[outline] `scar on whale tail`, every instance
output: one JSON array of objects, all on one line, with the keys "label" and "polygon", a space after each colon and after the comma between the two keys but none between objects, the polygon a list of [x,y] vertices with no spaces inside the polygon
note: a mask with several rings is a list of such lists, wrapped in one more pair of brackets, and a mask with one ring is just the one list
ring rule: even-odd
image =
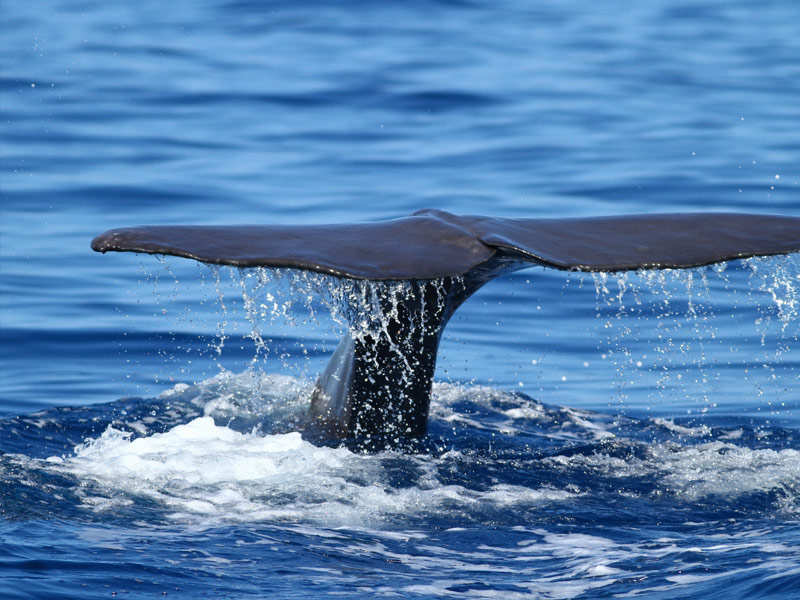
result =
[{"label": "scar on whale tail", "polygon": [[[150,226],[116,229],[103,233],[91,242],[97,252],[118,251],[180,256],[215,265],[304,269],[350,279],[406,282],[412,293],[387,292],[378,298],[378,308],[387,324],[385,335],[346,335],[318,380],[311,399],[312,437],[355,441],[368,448],[390,446],[425,435],[437,351],[443,329],[456,309],[478,288],[500,274],[535,265],[567,270],[611,272],[642,269],[687,268],[754,256],[785,254],[800,251],[800,218],[774,215],[715,213],[689,213],[553,219],[511,219],[456,215],[436,210],[422,210],[409,217],[373,223],[300,226],[266,225],[218,226]],[[421,328],[411,325],[418,319],[426,325]]]}]

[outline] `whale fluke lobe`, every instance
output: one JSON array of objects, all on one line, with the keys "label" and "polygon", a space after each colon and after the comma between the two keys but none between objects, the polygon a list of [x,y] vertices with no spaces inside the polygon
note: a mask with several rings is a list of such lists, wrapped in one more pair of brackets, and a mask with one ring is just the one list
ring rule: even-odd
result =
[{"label": "whale fluke lobe", "polygon": [[461,226],[436,216],[421,215],[374,223],[298,226],[262,225],[220,226],[150,226],[115,229],[97,236],[92,242],[92,248],[98,252],[119,251],[180,256],[212,264],[242,267],[268,267],[304,269],[348,278],[381,280],[429,279],[465,273],[491,258],[494,252]]},{"label": "whale fluke lobe", "polygon": [[94,251],[136,252],[179,256],[218,265],[304,269],[349,279],[384,282],[371,304],[383,327],[365,330],[352,327],[319,378],[311,402],[312,423],[306,434],[316,439],[350,440],[367,449],[389,447],[424,436],[437,350],[443,329],[456,309],[481,286],[500,274],[536,264],[564,270],[601,271],[695,267],[739,258],[800,252],[800,218],[775,215],[720,213],[689,213],[554,219],[512,219],[456,215],[436,210],[424,210],[405,218],[372,223],[300,226],[268,225],[215,226],[147,226],[110,230],[92,240]]}]

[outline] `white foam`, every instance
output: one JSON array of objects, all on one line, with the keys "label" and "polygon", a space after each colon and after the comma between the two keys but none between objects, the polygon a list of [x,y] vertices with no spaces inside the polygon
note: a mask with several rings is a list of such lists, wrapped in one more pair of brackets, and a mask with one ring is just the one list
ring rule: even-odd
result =
[{"label": "white foam", "polygon": [[[659,445],[655,449],[655,463],[666,471],[662,481],[665,487],[691,500],[713,495],[736,496],[759,491],[768,491],[781,487],[795,490],[800,488],[800,451],[789,449],[778,451],[767,449],[752,450],[721,442],[712,442],[705,444],[683,448],[678,453]],[[798,509],[797,505],[785,508]]]},{"label": "white foam", "polygon": [[[76,448],[75,455],[60,462],[48,461],[49,468],[70,473],[95,485],[82,488],[86,505],[103,509],[112,506],[118,496],[147,498],[162,503],[173,517],[178,519],[289,520],[310,520],[330,526],[377,526],[393,514],[410,515],[467,508],[537,505],[569,499],[574,495],[560,490],[527,488],[522,486],[498,485],[482,491],[441,483],[435,475],[436,462],[431,457],[391,455],[406,461],[421,474],[417,485],[398,489],[382,482],[387,478],[382,456],[356,455],[343,448],[321,448],[304,441],[298,433],[271,435],[238,432],[216,424],[211,417],[201,417],[163,433],[132,439],[130,434],[109,427],[100,437]],[[97,499],[110,497],[106,503]]]},{"label": "white foam", "polygon": [[711,431],[709,427],[703,425],[696,427],[687,427],[678,425],[672,419],[660,418],[656,418],[653,422],[657,425],[661,426],[673,432],[681,435],[697,437],[705,436],[709,435]]},{"label": "white foam", "polygon": [[173,401],[182,401],[189,402],[201,408],[205,416],[224,417],[235,417],[240,416],[266,418],[287,421],[304,414],[308,411],[310,392],[313,382],[281,374],[266,374],[256,370],[249,370],[236,374],[225,370],[215,376],[191,386],[184,384],[178,384],[162,393],[158,398],[166,403]]},{"label": "white foam", "polygon": [[[223,425],[240,416],[274,416],[283,409],[291,420],[297,416],[296,408],[285,409],[286,397],[297,407],[308,402],[298,394],[305,382],[289,377],[264,376],[250,372],[239,375],[225,373],[195,386],[179,385],[162,395],[165,404],[189,401],[206,415],[158,434],[140,437],[109,427],[101,436],[78,447],[72,457],[51,457],[42,461],[44,468],[71,473],[87,484],[78,488],[85,506],[93,510],[112,510],[141,498],[161,504],[172,518],[194,520],[274,520],[307,521],[331,526],[382,528],[396,516],[474,514],[487,510],[522,509],[572,501],[580,495],[572,477],[565,477],[563,487],[532,487],[501,482],[477,489],[442,481],[438,472],[448,473],[452,464],[473,460],[454,450],[438,457],[386,454],[369,456],[354,454],[343,448],[318,448],[303,440],[299,433],[266,435],[252,431],[246,434]],[[734,445],[737,429],[729,439],[697,445],[650,444],[643,454],[609,455],[601,453],[561,455],[540,459],[531,456],[532,468],[579,468],[584,472],[619,477],[659,479],[654,494],[674,495],[689,502],[715,495],[734,498],[753,492],[786,489],[784,510],[793,513],[800,511],[796,490],[800,488],[800,451],[752,450]],[[549,407],[521,396],[487,388],[436,383],[432,418],[493,431],[528,429],[533,436],[584,441],[613,436],[620,419],[577,410]],[[666,419],[656,422],[674,432],[695,438],[705,435],[704,428],[683,428]],[[393,472],[400,460],[406,473],[416,473],[408,485],[397,486]],[[466,411],[459,406],[465,402],[471,405]]]},{"label": "white foam", "polygon": [[[693,501],[715,495],[734,498],[750,493],[781,488],[792,490],[800,489],[800,452],[791,448],[778,451],[768,449],[750,449],[719,441],[687,446],[677,446],[673,444],[654,444],[648,447],[647,458],[628,457],[621,458],[599,453],[588,455],[555,456],[545,460],[557,465],[595,469],[604,474],[626,477],[659,477],[658,493],[673,494],[689,501]],[[799,511],[795,493],[789,495],[783,508],[791,512]]]},{"label": "white foam", "polygon": [[[575,409],[548,407],[529,398],[485,386],[465,386],[442,382],[434,382],[430,418],[457,424],[474,429],[494,431],[504,434],[521,432],[530,429],[529,425],[548,427],[548,436],[556,439],[603,439],[613,437],[612,433],[607,430],[612,419],[604,415]],[[471,413],[460,412],[457,405],[465,402],[477,406],[486,414],[480,421]]]}]

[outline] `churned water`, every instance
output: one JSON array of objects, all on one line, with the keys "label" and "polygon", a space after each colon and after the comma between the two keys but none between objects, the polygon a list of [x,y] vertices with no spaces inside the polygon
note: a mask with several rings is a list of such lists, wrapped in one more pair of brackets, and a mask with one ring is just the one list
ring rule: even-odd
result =
[{"label": "churned water", "polygon": [[0,5],[0,209],[0,591],[3,598],[670,598],[800,598],[800,278],[798,257],[755,259],[695,270],[590,275],[531,268],[493,281],[460,308],[445,331],[434,387],[429,435],[417,452],[365,454],[308,444],[297,432],[307,418],[309,392],[343,332],[342,296],[368,297],[375,289],[287,271],[213,269],[177,259],[92,254],[90,238],[108,228],[137,224],[312,223],[367,221],[404,216],[423,207],[510,217],[559,217],[696,210],[800,214],[800,4],[780,1],[609,2],[356,2],[7,0]]}]

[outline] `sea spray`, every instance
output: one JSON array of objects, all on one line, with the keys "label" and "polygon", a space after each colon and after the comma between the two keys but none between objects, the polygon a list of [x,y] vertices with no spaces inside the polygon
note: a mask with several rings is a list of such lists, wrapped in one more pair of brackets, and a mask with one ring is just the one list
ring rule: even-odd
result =
[{"label": "sea spray", "polygon": [[[702,414],[726,399],[718,386],[722,370],[736,369],[742,381],[752,382],[749,393],[760,397],[768,393],[767,406],[771,407],[783,395],[792,394],[792,383],[797,377],[790,352],[796,347],[800,325],[798,314],[800,279],[800,258],[792,255],[751,259],[687,270],[664,269],[617,273],[593,273],[600,348],[613,363],[616,371],[616,400],[624,403],[631,387],[648,392],[654,400],[670,400],[678,396]],[[742,356],[739,348],[755,337],[759,338],[763,353],[762,357]],[[729,392],[742,396],[748,393],[740,387]],[[644,345],[647,336],[652,340],[649,350],[640,350]],[[753,370],[766,371],[767,378],[754,376]]]},{"label": "sea spray", "polygon": [[[574,390],[591,371],[595,397],[605,396],[612,405],[626,404],[632,395],[649,398],[667,411],[672,406],[702,414],[729,399],[760,398],[766,409],[785,410],[784,400],[797,376],[792,357],[798,334],[798,257],[790,256],[743,260],[690,270],[653,270],[618,273],[562,273],[534,268],[510,280],[530,282],[515,291],[515,301],[497,309],[497,319],[510,327],[519,347],[541,348],[514,369],[515,382],[536,381],[536,396],[548,401],[561,385]],[[295,373],[312,382],[343,334],[360,339],[377,335],[393,344],[391,321],[399,317],[400,301],[417,293],[414,282],[348,280],[308,271],[261,268],[240,269],[202,265],[200,283],[218,299],[217,319],[195,324],[191,306],[175,289],[193,278],[177,272],[174,265],[165,273],[149,275],[158,294],[168,296],[169,312],[152,315],[173,320],[170,332],[192,329],[215,333],[206,339],[204,352],[222,372],[233,361],[260,372]],[[572,372],[551,357],[558,349],[556,324],[545,317],[552,303],[566,302],[575,315],[595,313],[595,327],[585,329],[586,359],[574,365]],[[515,312],[526,306],[534,319],[541,314],[545,321],[534,324],[542,337],[534,340],[532,332],[513,327]],[[169,357],[181,373],[188,372],[198,344],[187,344],[186,352]],[[421,336],[428,326],[425,313],[405,315],[411,331]],[[476,315],[493,311],[492,302],[503,301],[491,298],[468,309]],[[594,308],[581,304],[586,281],[594,288]],[[542,296],[538,284],[544,280],[556,282],[556,292]],[[752,338],[758,339],[763,352],[759,357],[746,351]],[[446,302],[444,288],[439,288],[438,302]],[[511,347],[508,362],[519,361]],[[398,347],[398,361],[408,360]],[[612,367],[607,375],[604,363]]]}]

